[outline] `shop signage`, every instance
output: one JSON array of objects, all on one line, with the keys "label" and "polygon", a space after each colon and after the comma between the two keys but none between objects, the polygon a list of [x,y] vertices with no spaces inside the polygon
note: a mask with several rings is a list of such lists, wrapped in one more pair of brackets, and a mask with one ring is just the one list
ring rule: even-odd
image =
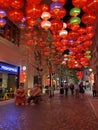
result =
[{"label": "shop signage", "polygon": [[17,75],[18,71],[18,67],[16,65],[15,67],[7,64],[0,63],[0,71],[3,71],[11,73],[16,73]]}]

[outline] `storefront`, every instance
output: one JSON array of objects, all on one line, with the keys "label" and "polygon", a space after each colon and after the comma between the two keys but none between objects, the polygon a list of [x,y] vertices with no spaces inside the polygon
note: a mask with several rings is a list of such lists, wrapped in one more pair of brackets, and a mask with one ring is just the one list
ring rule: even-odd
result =
[{"label": "storefront", "polygon": [[18,66],[13,65],[8,63],[2,62],[0,62],[0,87],[3,89],[5,89],[9,91],[12,90],[14,91],[17,87],[18,89],[19,83],[19,79],[20,67]]}]

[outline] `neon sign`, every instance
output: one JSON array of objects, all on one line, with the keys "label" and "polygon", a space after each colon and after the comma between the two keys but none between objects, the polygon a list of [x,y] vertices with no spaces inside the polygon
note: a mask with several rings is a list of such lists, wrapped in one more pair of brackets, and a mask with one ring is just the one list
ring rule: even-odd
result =
[{"label": "neon sign", "polygon": [[3,71],[13,73],[18,73],[18,67],[14,66],[16,67],[12,66],[3,64],[0,64],[0,71]]}]

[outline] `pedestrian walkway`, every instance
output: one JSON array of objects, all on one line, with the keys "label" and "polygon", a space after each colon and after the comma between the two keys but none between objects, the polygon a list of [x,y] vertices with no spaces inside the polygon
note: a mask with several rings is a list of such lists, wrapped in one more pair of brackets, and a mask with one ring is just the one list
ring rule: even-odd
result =
[{"label": "pedestrian walkway", "polygon": [[92,95],[92,91],[86,91],[86,93],[88,100],[89,101],[92,108],[95,114],[97,119],[98,119],[98,95],[97,97],[93,97]]},{"label": "pedestrian walkway", "polygon": [[[79,98],[77,98],[74,96],[69,95],[67,96],[60,96],[57,92],[54,97],[50,98],[49,97],[48,95],[44,97],[43,96],[43,100],[40,104],[33,106],[14,106],[16,105],[12,101],[6,104],[0,105],[0,130],[98,130],[98,120],[94,110],[92,106],[94,102],[98,100],[93,99],[92,95],[89,95],[86,91],[86,93],[83,99]],[[97,108],[98,110],[98,106],[96,106]]]}]

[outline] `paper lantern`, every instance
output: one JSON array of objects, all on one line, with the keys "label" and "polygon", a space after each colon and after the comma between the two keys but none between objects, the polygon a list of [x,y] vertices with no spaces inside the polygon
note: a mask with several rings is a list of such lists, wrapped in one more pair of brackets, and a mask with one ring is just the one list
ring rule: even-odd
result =
[{"label": "paper lantern", "polygon": [[0,0],[0,7],[2,8],[6,8],[10,6],[11,0]]},{"label": "paper lantern", "polygon": [[0,9],[0,18],[2,18],[6,16],[6,12],[5,11]]},{"label": "paper lantern", "polygon": [[75,8],[77,7],[73,8],[70,10],[70,15],[75,17],[79,15],[81,11],[81,9],[79,8]]},{"label": "paper lantern", "polygon": [[32,27],[36,25],[37,21],[36,23],[36,19],[29,18],[28,20],[27,18],[27,24]]},{"label": "paper lantern", "polygon": [[46,20],[50,19],[51,15],[49,12],[45,12],[45,11],[41,14],[41,18],[44,20]]},{"label": "paper lantern", "polygon": [[32,4],[30,4],[26,6],[26,15],[33,18],[37,18],[41,16],[42,11],[40,5]]},{"label": "paper lantern", "polygon": [[6,20],[4,18],[0,18],[0,27],[4,27],[6,23]]},{"label": "paper lantern", "polygon": [[49,6],[46,4],[42,4],[41,7],[42,12],[45,11],[49,11]]},{"label": "paper lantern", "polygon": [[13,8],[17,9],[21,9],[24,5],[24,1],[22,0],[12,0],[10,6]]},{"label": "paper lantern", "polygon": [[70,20],[70,24],[80,24],[81,23],[81,19],[78,17],[72,17]]},{"label": "paper lantern", "polygon": [[56,15],[62,8],[62,6],[61,2],[52,2],[50,5],[50,10],[54,12],[55,12]]},{"label": "paper lantern", "polygon": [[8,11],[8,17],[12,20],[16,22],[18,22],[22,20],[23,18],[23,12],[20,10],[14,9],[12,9]]},{"label": "paper lantern", "polygon": [[41,27],[45,29],[46,30],[50,28],[51,26],[51,22],[49,21],[42,21],[41,23]]},{"label": "paper lantern", "polygon": [[94,24],[94,23],[96,20],[96,15],[92,13],[88,14],[90,13],[87,13],[83,15],[82,18],[82,22],[85,24],[89,25]]},{"label": "paper lantern", "polygon": [[51,28],[49,28],[53,31],[51,32],[57,32],[58,29],[58,31],[61,30],[63,27],[63,22],[60,20],[53,19],[52,21],[51,19]]},{"label": "paper lantern", "polygon": [[72,0],[72,4],[76,7],[78,7],[82,8],[83,6],[87,5],[87,1],[89,0]]},{"label": "paper lantern", "polygon": [[67,30],[60,30],[59,32],[59,36],[63,38],[65,38],[67,36],[68,32]]}]

